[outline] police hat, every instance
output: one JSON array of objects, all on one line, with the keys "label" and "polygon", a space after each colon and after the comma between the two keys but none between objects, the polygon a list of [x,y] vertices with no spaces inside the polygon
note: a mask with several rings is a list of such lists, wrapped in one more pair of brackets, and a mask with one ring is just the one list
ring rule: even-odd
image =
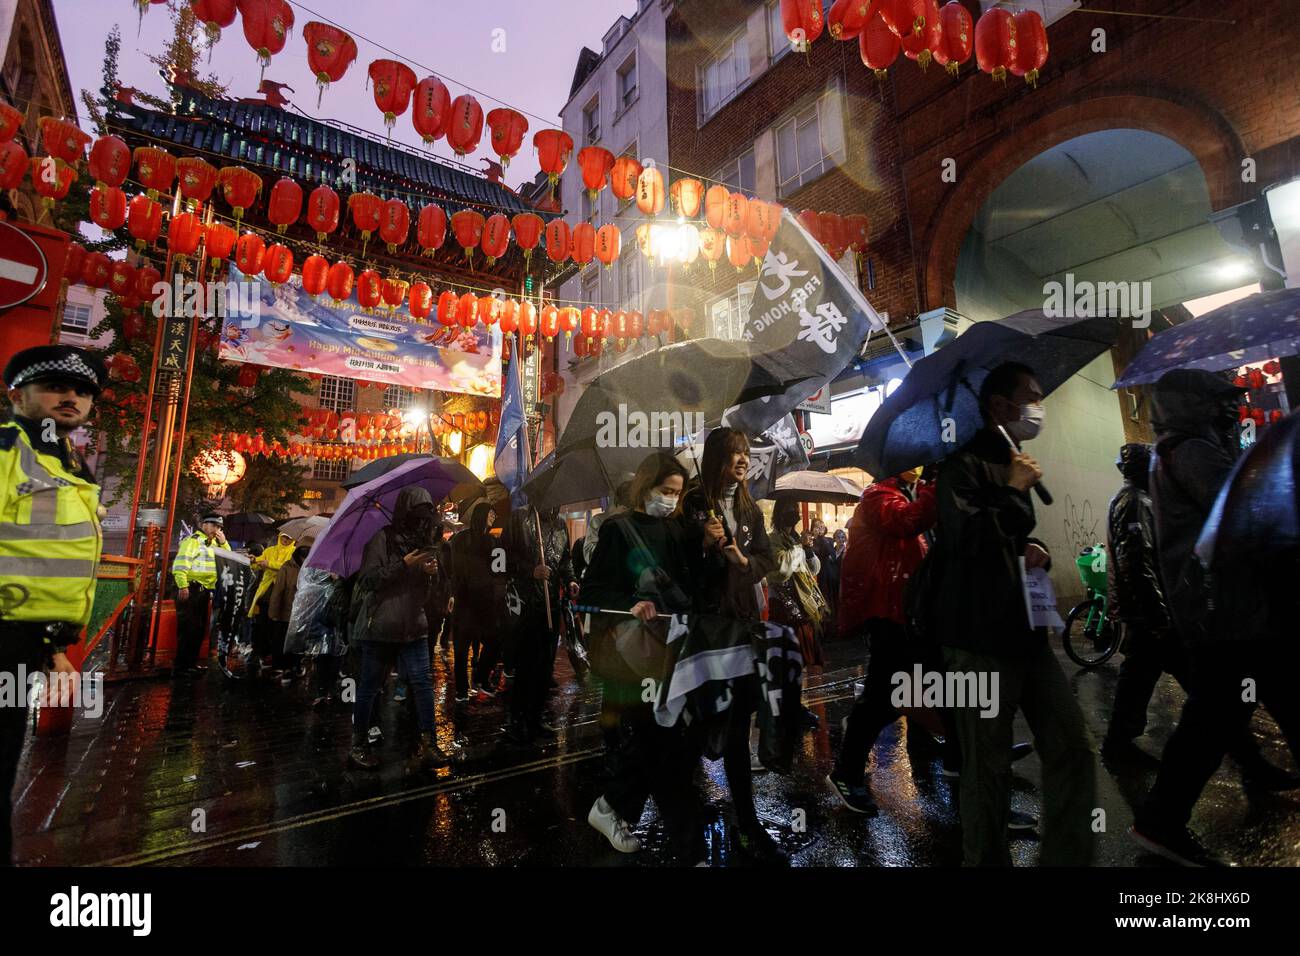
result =
[{"label": "police hat", "polygon": [[59,382],[89,386],[98,396],[107,380],[107,370],[102,360],[93,352],[67,345],[48,345],[30,348],[16,353],[4,367],[3,378],[8,388],[16,388],[36,382]]},{"label": "police hat", "polygon": [[214,523],[220,527],[224,527],[224,519],[222,515],[213,513],[203,515],[199,524]]}]

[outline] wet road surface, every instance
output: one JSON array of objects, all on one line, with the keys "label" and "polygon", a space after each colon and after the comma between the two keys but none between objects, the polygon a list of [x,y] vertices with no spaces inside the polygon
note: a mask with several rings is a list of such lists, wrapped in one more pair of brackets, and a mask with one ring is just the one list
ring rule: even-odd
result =
[{"label": "wet road surface", "polygon": [[[618,854],[586,822],[587,811],[603,787],[597,684],[577,683],[560,653],[551,712],[561,731],[556,741],[521,748],[503,737],[504,707],[499,701],[456,707],[447,691],[451,655],[434,653],[440,744],[464,741],[463,756],[454,767],[411,777],[403,769],[416,733],[411,705],[393,700],[393,682],[381,703],[382,768],[370,773],[346,768],[351,727],[347,706],[312,711],[310,683],[232,681],[214,667],[195,681],[149,680],[110,685],[102,717],[78,717],[70,735],[29,741],[15,794],[16,859],[23,865],[151,865],[184,866],[283,865],[659,866],[671,862],[652,801],[636,831],[646,849],[634,855]],[[956,780],[942,776],[940,760],[908,756],[904,720],[885,730],[873,751],[871,786],[881,814],[869,820],[846,811],[824,784],[866,659],[857,642],[835,641],[826,646],[826,666],[806,677],[805,700],[822,724],[805,735],[791,775],[756,774],[755,791],[760,817],[797,866],[952,866],[960,863],[960,831],[955,810]],[[1300,795],[1245,797],[1232,761],[1226,761],[1204,792],[1192,823],[1209,846],[1240,865],[1300,865]],[[1124,833],[1154,774],[1115,771],[1099,765],[1099,805],[1106,810],[1106,830],[1097,839],[1097,865],[1166,865],[1132,845]],[[702,761],[698,777],[708,807],[710,855],[714,865],[742,865],[727,838],[729,804],[721,762]],[[1096,740],[1101,740],[1113,695],[1117,663],[1084,673],[1061,657]],[[1178,716],[1183,694],[1165,677],[1154,696],[1144,749],[1158,754]],[[1039,809],[1037,757],[1015,764],[1013,807],[1032,813]],[[1252,724],[1266,756],[1285,767],[1291,761],[1271,719],[1261,711]],[[1039,846],[1032,836],[1011,841],[1016,865],[1034,865]],[[1017,740],[1031,739],[1022,717],[1017,718]]]}]

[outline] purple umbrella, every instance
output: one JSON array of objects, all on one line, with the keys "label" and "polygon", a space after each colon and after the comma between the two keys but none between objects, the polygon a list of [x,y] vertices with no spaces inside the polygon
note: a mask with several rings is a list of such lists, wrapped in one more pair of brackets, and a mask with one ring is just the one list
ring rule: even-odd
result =
[{"label": "purple umbrella", "polygon": [[376,532],[391,523],[393,511],[399,494],[405,487],[418,486],[428,491],[435,502],[444,497],[459,483],[478,480],[465,466],[451,459],[425,458],[407,462],[387,473],[350,491],[327,527],[319,534],[306,559],[305,566],[328,571],[346,578],[359,570],[364,547]]}]

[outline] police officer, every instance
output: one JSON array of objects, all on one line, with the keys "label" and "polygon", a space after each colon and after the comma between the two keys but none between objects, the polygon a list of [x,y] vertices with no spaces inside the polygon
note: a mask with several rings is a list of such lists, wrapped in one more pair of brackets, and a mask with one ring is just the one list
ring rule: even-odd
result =
[{"label": "police officer", "polygon": [[78,640],[91,615],[95,586],[95,567],[101,553],[100,491],[85,463],[72,446],[68,435],[86,422],[107,375],[104,365],[93,353],[67,346],[43,346],[20,351],[4,366],[3,375],[12,409],[12,420],[0,424],[0,668],[18,692],[0,707],[0,865],[9,865],[12,851],[11,795],[26,728],[26,683],[19,685],[18,676],[46,667],[58,674],[76,674],[64,650]]},{"label": "police officer", "polygon": [[212,593],[217,583],[217,566],[213,544],[225,548],[229,547],[223,532],[223,517],[210,512],[202,517],[199,530],[186,537],[181,543],[173,563],[172,570],[177,589],[177,651],[173,671],[173,677],[198,677],[203,671],[197,665],[198,652],[206,630]]}]

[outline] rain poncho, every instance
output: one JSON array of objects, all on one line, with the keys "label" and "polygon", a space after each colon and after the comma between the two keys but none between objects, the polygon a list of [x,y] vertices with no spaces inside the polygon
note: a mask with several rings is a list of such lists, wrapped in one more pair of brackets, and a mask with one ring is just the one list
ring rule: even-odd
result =
[{"label": "rain poncho", "polygon": [[293,555],[296,543],[288,535],[280,534],[276,545],[266,548],[256,562],[256,566],[262,568],[261,579],[255,592],[249,611],[249,616],[256,616],[266,594],[270,591],[279,570]]}]

